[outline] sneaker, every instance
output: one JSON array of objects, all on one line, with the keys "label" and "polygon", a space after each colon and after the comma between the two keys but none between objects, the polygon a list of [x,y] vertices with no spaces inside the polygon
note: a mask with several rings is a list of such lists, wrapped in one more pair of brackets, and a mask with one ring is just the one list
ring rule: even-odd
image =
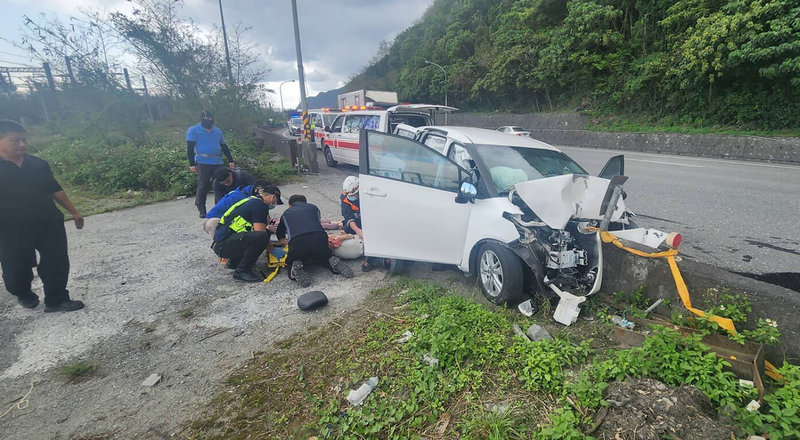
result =
[{"label": "sneaker", "polygon": [[225,267],[228,269],[236,269],[238,265],[238,262],[234,262],[233,260],[229,259],[228,259],[225,264]]},{"label": "sneaker", "polygon": [[313,284],[313,281],[309,274],[304,269],[302,261],[296,260],[292,263],[291,272],[291,278],[299,283],[301,287],[308,287]]},{"label": "sneaker", "polygon": [[234,279],[246,282],[258,282],[263,281],[264,277],[260,275],[251,270],[247,272],[239,272],[238,270],[233,273]]},{"label": "sneaker", "polygon": [[336,256],[332,256],[329,260],[329,263],[335,274],[339,274],[346,278],[352,278],[354,275],[352,268],[348,264],[344,262]]},{"label": "sneaker", "polygon": [[55,312],[66,312],[78,310],[84,308],[84,302],[77,300],[68,300],[54,306],[48,305],[45,306],[44,312],[48,313]]},{"label": "sneaker", "polygon": [[33,309],[39,305],[40,301],[37,295],[31,293],[30,295],[23,297],[18,297],[17,300],[19,304],[26,308]]}]

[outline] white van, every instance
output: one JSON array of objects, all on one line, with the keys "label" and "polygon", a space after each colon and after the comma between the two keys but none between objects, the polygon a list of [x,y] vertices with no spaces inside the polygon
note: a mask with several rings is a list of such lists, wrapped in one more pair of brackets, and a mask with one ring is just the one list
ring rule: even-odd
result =
[{"label": "white van", "polygon": [[399,124],[414,127],[435,125],[434,117],[436,112],[450,112],[459,110],[453,107],[439,105],[419,104],[402,104],[383,110],[362,110],[342,113],[335,119],[330,127],[326,129],[327,135],[324,140],[323,153],[328,166],[334,167],[340,162],[353,165],[359,165],[359,132],[363,129],[372,130],[391,134]]},{"label": "white van", "polygon": [[327,108],[322,108],[320,109],[313,109],[308,111],[310,122],[314,132],[313,141],[317,146],[318,149],[323,149],[324,145],[324,141],[327,136],[326,129],[331,126],[334,120],[341,112]]}]

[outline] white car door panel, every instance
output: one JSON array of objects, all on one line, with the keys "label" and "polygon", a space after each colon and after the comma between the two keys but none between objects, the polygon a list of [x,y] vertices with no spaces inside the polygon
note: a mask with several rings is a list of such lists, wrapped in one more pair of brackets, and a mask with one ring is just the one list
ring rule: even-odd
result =
[{"label": "white car door panel", "polygon": [[460,265],[473,204],[468,203],[460,204],[455,202],[461,177],[467,177],[463,170],[443,156],[416,141],[398,136],[369,131],[362,138],[363,142],[360,148],[366,148],[367,164],[361,164],[360,180],[362,221],[364,236],[365,254],[373,256]]}]

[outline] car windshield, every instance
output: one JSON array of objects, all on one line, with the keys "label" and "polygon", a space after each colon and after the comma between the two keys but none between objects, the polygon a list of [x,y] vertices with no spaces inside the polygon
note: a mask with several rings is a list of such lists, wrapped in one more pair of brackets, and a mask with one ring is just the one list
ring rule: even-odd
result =
[{"label": "car windshield", "polygon": [[293,118],[291,121],[292,125],[296,125],[298,126],[302,125],[302,119],[298,118]]},{"label": "car windshield", "polygon": [[338,114],[333,114],[327,113],[322,115],[324,120],[325,126],[330,126],[337,115]]},{"label": "car windshield", "polygon": [[515,184],[531,180],[567,174],[588,174],[583,168],[566,155],[557,151],[535,148],[494,145],[475,145],[475,151],[485,164],[491,174],[491,178],[499,192],[507,192],[509,188]]}]

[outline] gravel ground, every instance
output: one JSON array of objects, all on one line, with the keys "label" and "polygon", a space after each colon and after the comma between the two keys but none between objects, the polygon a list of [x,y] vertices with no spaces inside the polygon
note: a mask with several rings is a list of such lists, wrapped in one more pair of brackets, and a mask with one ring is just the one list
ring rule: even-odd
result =
[{"label": "gravel ground", "polygon": [[[255,351],[267,350],[272,343],[358,307],[372,289],[386,281],[385,271],[364,273],[357,269],[361,261],[351,261],[357,275],[348,281],[318,267],[310,270],[318,283],[304,290],[288,279],[284,269],[271,283],[237,283],[209,249],[210,239],[205,234],[190,198],[88,217],[82,232],[67,223],[72,269],[69,286],[72,297],[88,304],[84,311],[44,315],[42,305],[33,310],[23,309],[5,291],[0,299],[0,415],[24,396],[26,401],[0,417],[0,439],[128,438],[169,438],[176,434],[182,423],[196,416],[218,391],[218,384]],[[343,178],[356,168],[330,170],[322,163],[322,174],[305,177],[304,182],[281,186],[284,198],[300,192],[320,207],[324,218],[340,220],[338,196]],[[324,290],[330,300],[329,307],[308,314],[297,310],[295,299],[306,290]],[[85,361],[96,368],[88,377],[71,380],[60,373],[61,367]],[[162,382],[151,388],[141,386],[142,381],[155,372],[163,376]],[[33,288],[41,296],[41,283]]]}]

